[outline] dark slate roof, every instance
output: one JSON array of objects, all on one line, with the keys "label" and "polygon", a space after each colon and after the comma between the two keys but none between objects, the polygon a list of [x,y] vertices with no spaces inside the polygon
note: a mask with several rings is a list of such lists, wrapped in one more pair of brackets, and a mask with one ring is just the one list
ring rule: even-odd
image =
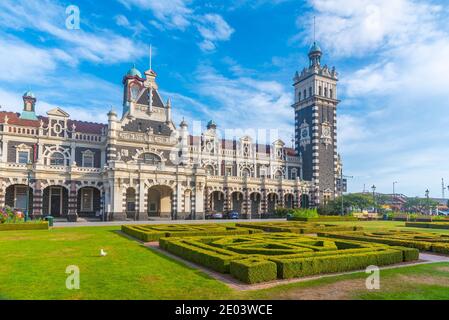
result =
[{"label": "dark slate roof", "polygon": [[[221,145],[222,149],[235,150],[236,150],[237,146],[237,140],[228,140],[222,139],[221,141]],[[270,154],[271,150],[271,145],[260,144],[256,144],[256,151],[259,153],[263,153]],[[199,136],[194,136],[190,135],[189,138],[190,145],[197,145],[201,142],[201,137]],[[295,149],[291,148],[285,148],[287,156],[296,156],[296,152]]]},{"label": "dark slate roof", "polygon": [[[8,116],[8,124],[28,127],[32,127],[36,128],[40,127],[40,123],[41,119],[46,125],[48,122],[48,117],[39,116],[37,120],[30,120],[20,119],[20,114],[12,112],[0,112],[0,123],[5,123],[5,117]],[[91,134],[101,134],[103,127],[106,131],[107,125],[98,123],[87,122],[83,121],[72,120],[68,120],[68,126],[70,130],[74,123],[76,127],[76,132],[86,133]]]},{"label": "dark slate roof", "polygon": [[[163,108],[165,107],[159,95],[155,89],[152,89],[152,92],[153,106],[161,108]],[[149,100],[148,93],[149,89],[146,89],[137,102],[139,104],[145,105],[149,105]]]},{"label": "dark slate roof", "polygon": [[147,132],[149,128],[152,128],[154,134],[158,134],[166,136],[170,136],[172,132],[172,130],[167,123],[164,122],[154,121],[155,120],[137,119],[137,118],[132,120],[123,127],[124,132],[125,131],[138,132]]}]

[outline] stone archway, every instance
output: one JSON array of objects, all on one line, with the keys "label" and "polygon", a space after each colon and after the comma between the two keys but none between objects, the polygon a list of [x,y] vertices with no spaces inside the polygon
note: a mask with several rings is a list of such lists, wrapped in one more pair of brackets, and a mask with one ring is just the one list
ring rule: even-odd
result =
[{"label": "stone archway", "polygon": [[172,206],[173,190],[169,186],[161,185],[157,185],[149,188],[147,198],[148,205],[147,210],[149,217],[157,217],[170,218],[172,215]]},{"label": "stone archway", "polygon": [[25,212],[27,207],[27,193],[28,195],[28,214],[32,216],[33,210],[33,189],[25,185],[20,184],[11,185],[6,188],[5,197],[5,205],[11,209],[20,211]]},{"label": "stone archway", "polygon": [[250,211],[252,215],[256,215],[260,214],[261,210],[261,200],[262,198],[260,193],[259,192],[255,192],[250,194]]},{"label": "stone archway", "polygon": [[274,193],[269,193],[267,196],[267,213],[270,214],[274,214],[277,208],[278,200],[279,199],[278,194]]},{"label": "stone archway", "polygon": [[284,207],[288,209],[292,209],[294,206],[294,195],[290,193],[286,193],[284,197]]},{"label": "stone archway", "polygon": [[68,190],[66,187],[58,185],[47,186],[43,191],[43,203],[42,201],[43,215],[45,216],[50,215],[55,217],[68,216]]},{"label": "stone archway", "polygon": [[214,191],[211,193],[210,200],[210,207],[212,212],[224,213],[225,194],[221,191]]},{"label": "stone archway", "polygon": [[77,212],[80,217],[86,217],[99,216],[101,213],[101,192],[98,188],[94,187],[85,187],[79,188],[77,196]]},{"label": "stone archway", "polygon": [[231,198],[232,211],[235,211],[239,213],[240,214],[244,213],[243,212],[244,195],[242,192],[238,191],[232,193]]},{"label": "stone archway", "polygon": [[304,194],[302,195],[301,196],[301,208],[309,208],[310,204],[310,198],[308,194]]}]

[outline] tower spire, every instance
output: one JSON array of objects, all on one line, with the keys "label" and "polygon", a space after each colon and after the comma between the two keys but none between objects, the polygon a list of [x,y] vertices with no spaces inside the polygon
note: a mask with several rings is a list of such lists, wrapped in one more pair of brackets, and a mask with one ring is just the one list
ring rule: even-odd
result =
[{"label": "tower spire", "polygon": [[150,44],[150,48],[149,61],[149,67],[151,71],[152,69],[152,44]]}]

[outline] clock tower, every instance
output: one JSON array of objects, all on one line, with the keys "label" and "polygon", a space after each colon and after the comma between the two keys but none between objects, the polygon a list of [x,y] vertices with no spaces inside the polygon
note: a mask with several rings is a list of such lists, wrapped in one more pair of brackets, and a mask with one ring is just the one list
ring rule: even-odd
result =
[{"label": "clock tower", "polygon": [[337,119],[336,109],[339,102],[337,98],[337,87],[338,75],[335,69],[321,64],[322,52],[318,44],[314,42],[309,51],[309,65],[300,72],[296,72],[294,80],[295,97],[293,107],[295,111],[295,148],[298,155],[302,157],[303,163],[303,179],[312,181],[315,186],[315,196],[311,204],[317,206],[335,198],[337,191],[336,185],[338,160],[337,147],[337,133],[336,129]]}]

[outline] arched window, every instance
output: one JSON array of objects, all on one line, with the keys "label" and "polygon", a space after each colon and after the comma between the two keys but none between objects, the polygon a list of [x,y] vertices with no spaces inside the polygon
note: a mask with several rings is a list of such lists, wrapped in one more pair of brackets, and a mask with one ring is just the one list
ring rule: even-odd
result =
[{"label": "arched window", "polygon": [[312,87],[309,87],[309,97],[313,96],[312,95]]},{"label": "arched window", "polygon": [[319,94],[321,97],[322,93],[322,86],[319,86]]},{"label": "arched window", "polygon": [[248,168],[244,168],[242,171],[242,177],[249,177],[251,176],[251,172]]},{"label": "arched window", "polygon": [[297,176],[297,169],[292,169],[291,174],[291,180],[296,180]]},{"label": "arched window", "polygon": [[308,98],[307,97],[307,93],[305,89],[304,91],[304,99]]},{"label": "arched window", "polygon": [[275,173],[274,177],[277,179],[279,179],[283,177],[283,175],[281,171],[279,170],[278,169]]},{"label": "arched window", "polygon": [[328,90],[326,87],[324,90],[324,96],[327,97],[328,95]]},{"label": "arched window", "polygon": [[55,152],[51,155],[50,160],[50,165],[59,166],[63,166],[65,161],[65,158],[63,154],[59,152]]},{"label": "arched window", "polygon": [[301,101],[301,92],[299,92],[298,97],[298,101]]},{"label": "arched window", "polygon": [[161,158],[157,155],[152,153],[144,153],[141,160],[146,164],[151,165],[159,164],[161,162]]},{"label": "arched window", "polygon": [[329,96],[332,100],[333,98],[333,90],[331,89],[329,89]]},{"label": "arched window", "polygon": [[206,174],[209,176],[213,176],[215,171],[212,165],[207,165],[205,168]]}]

